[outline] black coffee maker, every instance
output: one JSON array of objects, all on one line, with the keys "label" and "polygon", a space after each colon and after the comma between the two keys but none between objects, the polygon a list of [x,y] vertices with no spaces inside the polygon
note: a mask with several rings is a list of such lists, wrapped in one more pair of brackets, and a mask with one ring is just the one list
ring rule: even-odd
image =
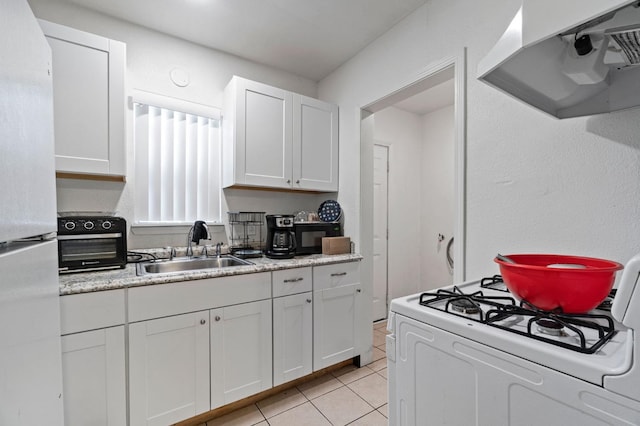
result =
[{"label": "black coffee maker", "polygon": [[293,231],[294,215],[266,215],[267,229],[267,238],[265,255],[269,258],[278,259],[289,259],[294,257],[296,246],[296,239]]}]

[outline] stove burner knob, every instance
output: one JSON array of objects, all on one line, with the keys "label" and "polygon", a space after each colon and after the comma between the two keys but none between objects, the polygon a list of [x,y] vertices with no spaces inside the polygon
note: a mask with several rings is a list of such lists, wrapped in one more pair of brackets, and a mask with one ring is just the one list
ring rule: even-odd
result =
[{"label": "stove burner knob", "polygon": [[70,231],[74,229],[75,229],[76,225],[75,222],[69,221],[64,223],[64,228]]},{"label": "stove burner knob", "polygon": [[112,223],[110,221],[106,220],[102,222],[102,228],[106,230],[107,230],[111,229],[112,225]]},{"label": "stove burner knob", "polygon": [[92,230],[94,227],[95,226],[93,222],[92,221],[88,221],[84,223],[84,228],[87,230]]}]

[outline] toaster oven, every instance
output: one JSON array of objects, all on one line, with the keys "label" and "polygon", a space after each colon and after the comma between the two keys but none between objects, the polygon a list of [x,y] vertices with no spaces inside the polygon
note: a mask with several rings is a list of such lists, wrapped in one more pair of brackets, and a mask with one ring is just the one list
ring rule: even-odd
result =
[{"label": "toaster oven", "polygon": [[124,218],[107,216],[67,216],[58,218],[58,249],[59,271],[63,272],[83,270],[115,268],[125,268],[127,260],[126,222]]}]

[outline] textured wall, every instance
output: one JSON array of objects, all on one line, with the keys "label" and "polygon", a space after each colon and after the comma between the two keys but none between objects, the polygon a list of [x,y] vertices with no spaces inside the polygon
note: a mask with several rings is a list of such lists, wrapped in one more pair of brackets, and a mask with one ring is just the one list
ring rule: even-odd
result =
[{"label": "textured wall", "polygon": [[[341,164],[358,160],[360,149],[359,109],[414,80],[420,71],[466,47],[467,56],[466,243],[466,277],[475,278],[498,271],[492,260],[496,252],[548,252],[569,253],[609,258],[624,262],[640,250],[639,204],[640,194],[640,108],[606,115],[560,121],[550,117],[499,92],[476,80],[476,65],[499,38],[520,5],[518,0],[432,0],[373,43],[319,84],[319,96],[340,105]],[[341,179],[340,196],[353,201],[353,209],[358,209],[359,181]]]},{"label": "textured wall", "polygon": [[[422,116],[421,181],[421,290],[431,289],[452,283],[453,278],[447,262],[446,251],[448,241],[453,236],[455,199],[454,194],[454,147],[454,106],[449,106]],[[443,241],[438,241],[438,233],[445,237]]]}]

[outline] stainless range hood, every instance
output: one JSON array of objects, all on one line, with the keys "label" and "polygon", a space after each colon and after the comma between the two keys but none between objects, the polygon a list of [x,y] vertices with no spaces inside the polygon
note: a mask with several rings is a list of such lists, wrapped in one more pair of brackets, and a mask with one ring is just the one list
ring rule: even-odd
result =
[{"label": "stainless range hood", "polygon": [[566,118],[605,113],[640,106],[640,0],[523,0],[522,6],[501,38],[478,66],[478,78],[483,81],[557,118]]}]

